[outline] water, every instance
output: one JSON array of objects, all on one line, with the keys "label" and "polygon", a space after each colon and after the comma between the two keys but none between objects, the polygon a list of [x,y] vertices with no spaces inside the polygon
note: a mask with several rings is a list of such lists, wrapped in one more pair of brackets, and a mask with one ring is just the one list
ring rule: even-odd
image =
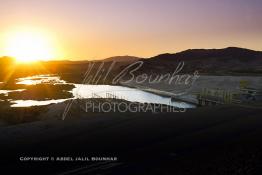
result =
[{"label": "water", "polygon": [[8,96],[9,93],[12,92],[21,92],[25,90],[26,89],[18,89],[16,90],[0,90],[0,94],[5,94],[3,95]]},{"label": "water", "polygon": [[74,88],[72,92],[75,98],[114,98],[123,99],[127,101],[133,102],[146,103],[152,103],[169,105],[182,108],[190,108],[194,107],[193,105],[182,102],[176,102],[172,101],[170,97],[165,97],[147,92],[137,89],[120,86],[102,85],[87,85],[75,84],[76,88]]},{"label": "water", "polygon": [[[152,103],[169,105],[182,108],[193,108],[193,105],[182,102],[176,102],[172,101],[170,97],[165,97],[140,90],[132,88],[120,86],[102,85],[89,85],[75,84],[75,88],[71,92],[76,100],[78,98],[84,99],[82,98],[114,98],[123,99],[127,101],[133,102],[148,103]],[[65,81],[60,79],[60,77],[53,75],[40,75],[36,76],[28,77],[17,79],[17,84],[29,85],[44,84],[67,84]],[[57,100],[47,100],[43,101],[29,100],[11,100],[12,103],[15,103],[10,107],[21,107],[40,106],[47,105],[55,103],[60,103],[65,101],[69,99],[59,99]]]},{"label": "water", "polygon": [[59,76],[55,76],[55,75],[50,74],[48,75],[39,75],[28,77],[21,78],[17,79],[17,83],[16,84],[26,85],[30,85],[45,84],[66,84],[66,81],[62,80],[61,80]]},{"label": "water", "polygon": [[15,104],[10,105],[12,106],[10,107],[24,107],[39,106],[43,106],[53,104],[60,103],[65,101],[69,99],[60,99],[58,100],[47,100],[43,101],[31,100],[18,100],[10,101]]}]

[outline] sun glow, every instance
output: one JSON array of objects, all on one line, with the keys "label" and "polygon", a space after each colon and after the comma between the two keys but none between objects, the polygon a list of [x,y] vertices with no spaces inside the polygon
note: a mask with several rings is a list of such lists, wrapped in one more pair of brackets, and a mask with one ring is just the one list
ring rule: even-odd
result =
[{"label": "sun glow", "polygon": [[6,36],[5,55],[13,57],[19,62],[30,62],[42,60],[49,60],[56,57],[55,50],[52,42],[48,35],[42,32],[37,31],[25,30],[20,30],[15,32],[11,32]]}]

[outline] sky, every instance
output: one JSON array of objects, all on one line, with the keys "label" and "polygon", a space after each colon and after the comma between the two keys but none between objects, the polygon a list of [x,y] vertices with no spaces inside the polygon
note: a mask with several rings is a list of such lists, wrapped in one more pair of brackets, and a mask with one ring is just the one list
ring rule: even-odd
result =
[{"label": "sky", "polygon": [[13,30],[18,30],[22,27],[35,28],[46,32],[53,40],[60,53],[57,59],[69,59],[73,60],[98,59],[122,55],[129,55],[141,57],[151,57],[163,53],[173,53],[187,49],[202,48],[222,48],[232,46],[248,48],[256,50],[262,50],[262,0],[37,0],[0,0],[0,57],[4,47],[4,35]]}]

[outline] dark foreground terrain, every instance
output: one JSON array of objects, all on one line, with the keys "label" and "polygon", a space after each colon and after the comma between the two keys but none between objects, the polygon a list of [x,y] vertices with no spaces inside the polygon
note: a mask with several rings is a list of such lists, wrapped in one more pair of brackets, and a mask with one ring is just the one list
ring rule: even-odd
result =
[{"label": "dark foreground terrain", "polygon": [[[239,174],[258,175],[262,173],[262,119],[261,115],[262,109],[244,108],[233,106],[218,106],[216,107],[206,107],[189,110],[183,113],[86,113],[72,109],[69,116],[64,122],[58,118],[15,125],[6,126],[0,127],[0,161],[1,171],[8,170],[9,174],[15,172],[31,174],[104,174],[113,175],[117,174],[126,175],[175,175],[198,174],[205,175],[226,174],[235,175]],[[60,162],[23,162],[19,161],[19,157],[29,157],[32,156],[89,157],[117,157],[118,161]],[[56,116],[63,111],[65,104],[58,104],[50,109],[49,115],[52,115],[52,110],[56,109]]]}]

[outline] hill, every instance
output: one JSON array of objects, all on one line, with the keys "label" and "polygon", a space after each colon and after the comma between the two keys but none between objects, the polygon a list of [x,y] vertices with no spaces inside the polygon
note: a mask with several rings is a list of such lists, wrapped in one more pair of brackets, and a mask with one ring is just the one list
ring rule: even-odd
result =
[{"label": "hill", "polygon": [[116,57],[111,57],[103,60],[101,61],[110,62],[114,61],[117,62],[133,62],[143,59],[143,58],[136,57],[132,56],[114,56]]},{"label": "hill", "polygon": [[145,64],[143,66],[143,71],[160,72],[168,72],[175,69],[180,62],[185,62],[185,66],[183,70],[186,72],[191,72],[197,70],[201,73],[214,74],[223,74],[256,73],[262,73],[262,51],[256,51],[247,49],[232,47],[222,49],[192,49],[177,53],[173,54],[162,54],[145,60]]}]

